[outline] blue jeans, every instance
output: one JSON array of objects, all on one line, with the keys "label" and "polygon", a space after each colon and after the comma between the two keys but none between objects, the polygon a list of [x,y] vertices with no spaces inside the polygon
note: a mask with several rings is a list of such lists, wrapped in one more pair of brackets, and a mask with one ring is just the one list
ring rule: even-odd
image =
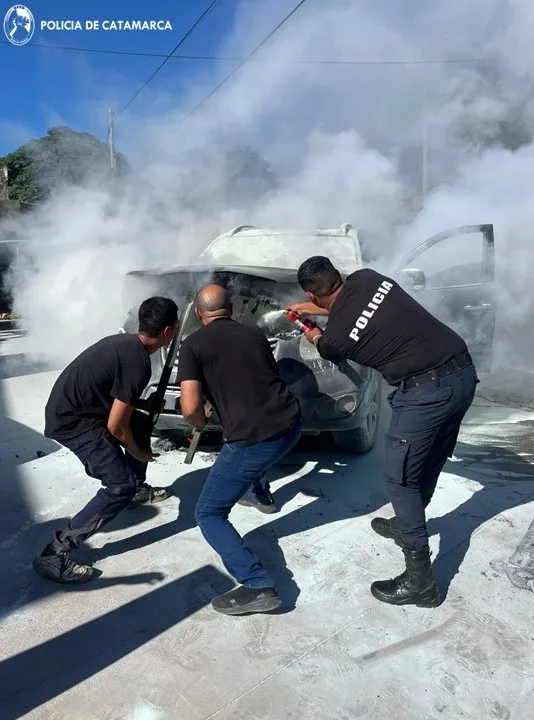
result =
[{"label": "blue jeans", "polygon": [[209,474],[198,501],[195,514],[198,525],[205,539],[220,556],[228,572],[241,584],[250,588],[274,587],[274,582],[258,559],[244,544],[242,539],[228,519],[229,513],[238,500],[258,481],[265,482],[265,472],[284,456],[300,439],[300,421],[283,434],[267,440],[247,446],[230,443],[224,445]]},{"label": "blue jeans", "polygon": [[476,385],[478,381],[475,368],[471,366],[448,376],[417,387],[395,390],[388,399],[393,411],[389,428],[386,438],[384,475],[389,496],[395,512],[397,526],[404,544],[412,549],[424,549],[428,544],[425,510],[432,497],[440,474],[446,461],[453,453],[461,423],[474,398]]}]

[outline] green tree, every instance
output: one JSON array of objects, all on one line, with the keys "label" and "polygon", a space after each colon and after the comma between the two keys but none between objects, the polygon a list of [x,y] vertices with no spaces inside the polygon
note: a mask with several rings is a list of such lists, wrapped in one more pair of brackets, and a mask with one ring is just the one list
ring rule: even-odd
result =
[{"label": "green tree", "polygon": [[[24,202],[39,202],[45,200],[52,191],[64,184],[82,185],[93,177],[109,176],[109,153],[107,145],[91,134],[74,132],[71,128],[61,126],[50,129],[44,137],[30,141],[6,156],[0,159],[0,166],[7,166],[9,175],[9,188],[10,198]],[[124,176],[132,172],[125,156],[120,153],[116,153],[117,176]]]}]

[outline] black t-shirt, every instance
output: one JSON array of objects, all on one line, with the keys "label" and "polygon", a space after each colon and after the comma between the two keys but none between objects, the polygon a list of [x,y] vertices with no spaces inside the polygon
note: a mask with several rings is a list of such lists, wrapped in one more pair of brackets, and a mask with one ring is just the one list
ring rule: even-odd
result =
[{"label": "black t-shirt", "polygon": [[322,357],[330,360],[349,359],[361,365],[378,370],[390,385],[397,385],[403,380],[441,365],[466,351],[467,345],[460,336],[426,310],[394,281],[370,269],[362,269],[350,275],[332,307],[324,334],[316,345]]},{"label": "black t-shirt", "polygon": [[260,329],[241,324],[228,318],[222,318],[214,321],[188,336],[182,343],[179,353],[178,381],[193,380],[201,382],[204,394],[216,410],[221,421],[226,442],[248,445],[268,439],[286,431],[297,421],[300,415],[300,409],[297,401],[281,378],[268,341]]},{"label": "black t-shirt", "polygon": [[117,399],[129,405],[135,405],[149,382],[151,375],[150,357],[146,348],[136,335],[128,334],[117,334],[101,340],[84,351],[62,372],[54,385],[45,410],[45,436],[61,441],[77,436],[88,430],[98,427],[105,427],[113,401]]}]

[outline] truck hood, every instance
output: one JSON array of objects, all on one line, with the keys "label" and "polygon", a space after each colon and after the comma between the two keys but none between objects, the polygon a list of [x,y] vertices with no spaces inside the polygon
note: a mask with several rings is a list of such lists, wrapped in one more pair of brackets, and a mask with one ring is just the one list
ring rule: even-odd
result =
[{"label": "truck hood", "polygon": [[180,324],[187,326],[185,336],[199,325],[189,303],[199,289],[209,283],[217,283],[227,288],[231,295],[234,308],[234,317],[240,321],[256,324],[259,317],[273,308],[273,304],[283,307],[299,298],[302,293],[297,281],[297,271],[292,269],[278,268],[266,268],[228,265],[206,266],[200,265],[133,271],[128,273],[125,280],[126,304],[130,309],[130,325],[135,324],[138,305],[147,297],[161,295],[173,298],[179,306]]},{"label": "truck hood", "polygon": [[279,268],[269,268],[257,266],[223,265],[209,265],[195,264],[187,266],[174,266],[167,268],[158,268],[146,270],[138,270],[128,273],[127,277],[174,279],[178,280],[181,284],[189,281],[194,287],[198,284],[196,279],[217,278],[223,279],[229,275],[236,276],[251,277],[275,283],[297,283],[297,269]]}]

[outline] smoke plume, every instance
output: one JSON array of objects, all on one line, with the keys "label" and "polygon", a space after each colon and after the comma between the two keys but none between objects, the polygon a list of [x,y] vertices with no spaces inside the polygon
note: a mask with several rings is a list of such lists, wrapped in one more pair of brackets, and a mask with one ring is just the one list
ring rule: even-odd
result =
[{"label": "smoke plume", "polygon": [[[118,145],[150,185],[150,189],[118,192],[113,186],[67,188],[57,193],[42,211],[19,222],[18,232],[27,240],[26,262],[15,278],[16,306],[30,327],[29,346],[64,362],[100,335],[116,331],[126,311],[119,292],[125,272],[135,268],[187,263],[219,233],[241,223],[274,228],[338,227],[348,221],[368,234],[382,263],[392,267],[403,252],[435,232],[461,225],[494,222],[496,232],[501,358],[526,364],[530,349],[524,338],[534,299],[525,271],[533,262],[529,190],[534,172],[532,138],[534,62],[530,37],[534,8],[525,0],[439,0],[434,3],[377,4],[368,0],[323,2],[309,0],[252,60],[190,119],[186,115],[230,70],[229,64],[219,63],[216,75],[206,73],[175,103],[157,93],[157,81],[148,87],[142,101],[134,104],[119,120]],[[202,165],[201,160],[238,146],[250,146],[269,162],[278,180],[277,187],[253,204],[235,198],[223,207],[214,201],[220,185],[229,181],[219,173],[217,163]],[[287,0],[259,0],[238,5],[231,32],[220,41],[219,54],[244,57],[295,4]],[[417,195],[425,186],[428,191],[422,211],[417,212]],[[442,263],[456,264],[458,247],[443,256]],[[124,99],[124,88],[116,88],[117,105]],[[424,165],[422,145],[424,137],[428,147]],[[331,60],[361,64],[330,64]]]}]

